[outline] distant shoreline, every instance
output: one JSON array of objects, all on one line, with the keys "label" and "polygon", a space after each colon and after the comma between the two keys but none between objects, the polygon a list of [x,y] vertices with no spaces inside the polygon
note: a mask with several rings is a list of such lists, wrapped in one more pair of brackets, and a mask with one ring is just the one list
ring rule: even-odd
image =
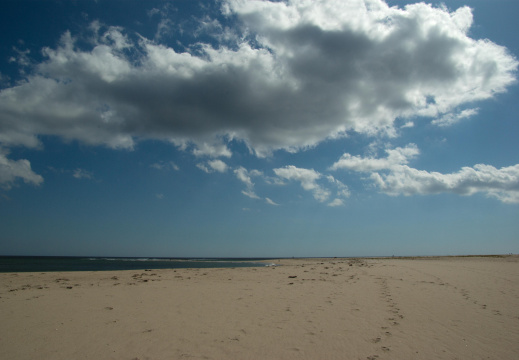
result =
[{"label": "distant shoreline", "polygon": [[14,273],[19,272],[34,272],[101,271],[135,270],[154,269],[198,268],[245,267],[256,267],[265,266],[273,261],[263,259],[241,259],[237,258],[221,259],[210,259],[194,258],[190,259],[182,258],[146,258],[138,257],[134,258],[124,257],[78,257],[34,256],[0,256],[0,272]]},{"label": "distant shoreline", "polygon": [[281,265],[291,261],[299,262],[303,261],[374,260],[390,259],[411,260],[432,260],[464,258],[508,258],[519,257],[519,255],[507,254],[497,254],[493,255],[455,255],[433,256],[400,256],[362,257],[308,257],[268,258],[156,258],[134,257],[90,257],[68,256],[0,256],[0,273],[35,272],[97,271],[141,270],[150,269],[211,268],[256,267]]}]

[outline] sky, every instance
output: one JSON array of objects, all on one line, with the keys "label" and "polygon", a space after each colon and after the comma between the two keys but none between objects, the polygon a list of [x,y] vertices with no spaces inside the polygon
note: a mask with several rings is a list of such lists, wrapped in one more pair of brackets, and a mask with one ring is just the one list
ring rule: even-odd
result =
[{"label": "sky", "polygon": [[214,1],[118,0],[7,0],[0,7],[0,255],[191,257],[273,257],[495,254],[519,253],[519,91],[517,75],[519,1],[511,0],[459,0],[423,2],[369,0]]}]

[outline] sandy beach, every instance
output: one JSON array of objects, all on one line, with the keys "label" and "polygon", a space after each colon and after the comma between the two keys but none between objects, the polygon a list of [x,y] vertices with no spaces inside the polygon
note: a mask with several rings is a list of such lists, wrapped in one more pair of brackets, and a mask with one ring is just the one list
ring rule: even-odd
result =
[{"label": "sandy beach", "polygon": [[274,261],[281,266],[258,268],[153,270],[105,272],[0,273],[0,347],[3,359],[251,359],[517,359],[519,352],[519,256],[500,257],[458,257],[395,259],[295,259]]}]

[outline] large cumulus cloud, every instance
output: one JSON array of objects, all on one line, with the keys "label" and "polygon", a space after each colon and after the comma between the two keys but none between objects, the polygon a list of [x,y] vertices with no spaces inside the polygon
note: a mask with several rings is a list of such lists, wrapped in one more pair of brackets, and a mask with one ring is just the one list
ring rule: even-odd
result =
[{"label": "large cumulus cloud", "polygon": [[[136,141],[151,139],[169,141],[183,149],[190,148],[195,156],[232,157],[227,141],[242,141],[259,157],[280,149],[294,152],[316,145],[326,139],[342,137],[353,131],[370,135],[395,135],[396,119],[403,119],[408,124],[421,118],[440,126],[449,125],[476,113],[471,104],[504,91],[515,79],[516,61],[504,48],[489,41],[471,39],[468,32],[473,20],[471,10],[466,6],[453,11],[421,3],[408,5],[404,8],[390,7],[382,0],[328,0],[317,1],[295,0],[283,2],[224,0],[220,12],[233,26],[221,26],[216,19],[204,18],[199,31],[212,31],[213,43],[183,44],[183,53],[161,42],[161,36],[151,40],[122,28],[91,23],[88,47],[78,41],[79,35],[65,32],[57,46],[42,49],[44,60],[29,67],[30,62],[26,53],[19,60],[25,79],[0,91],[0,150],[14,146],[41,147],[41,135],[57,136],[67,141],[79,141],[86,144],[131,149]],[[40,178],[17,175],[11,171],[4,182],[9,184],[18,177],[38,184]],[[12,169],[26,163],[15,163],[3,156]],[[378,184],[388,184],[392,178],[382,178]]]},{"label": "large cumulus cloud", "polygon": [[95,145],[101,144],[116,148],[131,148],[137,139],[165,139],[178,145],[195,144],[199,154],[230,156],[229,151],[221,145],[230,139],[242,140],[260,156],[277,149],[297,150],[320,142],[327,138],[341,136],[350,130],[367,133],[392,132],[395,120],[400,117],[424,116],[434,118],[458,111],[464,104],[487,98],[504,90],[513,81],[516,62],[505,49],[487,40],[473,40],[466,34],[472,22],[471,10],[465,6],[453,12],[421,3],[407,6],[403,9],[390,8],[380,0],[257,2],[227,0],[222,8],[224,15],[235,17],[238,24],[231,39],[241,39],[230,45],[198,44],[181,53],[168,46],[143,38],[132,40],[122,28],[93,26],[94,35],[90,49],[80,48],[71,33],[65,32],[58,47],[42,49],[46,58],[24,80],[0,92],[0,141],[3,146],[20,145],[37,147],[39,135],[54,135]]}]

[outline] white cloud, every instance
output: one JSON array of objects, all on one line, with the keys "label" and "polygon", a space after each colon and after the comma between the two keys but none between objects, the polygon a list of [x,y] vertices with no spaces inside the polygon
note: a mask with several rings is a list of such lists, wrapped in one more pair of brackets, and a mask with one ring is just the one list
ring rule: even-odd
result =
[{"label": "white cloud", "polygon": [[325,186],[317,182],[321,179],[324,178],[337,189],[337,196],[344,197],[349,197],[349,192],[347,186],[332,176],[324,176],[318,172],[312,169],[297,168],[297,167],[290,165],[283,168],[278,168],[273,170],[276,175],[280,178],[286,180],[299,182],[304,190],[312,192],[314,198],[320,202],[324,202],[328,200],[332,194],[332,190]]},{"label": "white cloud", "polygon": [[155,35],[155,40],[159,40],[165,36],[170,35],[173,33],[173,23],[170,19],[164,18],[159,23],[156,34]]},{"label": "white cloud", "polygon": [[234,172],[237,178],[241,181],[245,183],[247,187],[253,187],[254,185],[249,175],[247,170],[243,167],[240,167],[236,169],[235,168]]},{"label": "white cloud", "polygon": [[243,190],[242,193],[244,195],[254,199],[259,199],[259,196],[256,195],[254,191],[254,184],[252,181],[251,176],[262,176],[262,172],[255,170],[249,171],[243,167],[240,166],[234,170],[234,173],[238,179],[246,185],[246,190]]},{"label": "white cloud", "polygon": [[157,8],[152,8],[152,9],[147,11],[147,15],[150,17],[152,17],[156,15],[161,15],[162,12],[163,11]]},{"label": "white cloud", "polygon": [[214,160],[208,161],[208,165],[215,171],[222,173],[226,172],[228,168],[227,164],[222,161],[217,159],[218,160]]},{"label": "white cloud", "polygon": [[265,200],[267,204],[275,206],[279,206],[279,204],[274,202],[274,201],[267,197],[266,196]]},{"label": "white cloud", "polygon": [[147,16],[151,19],[151,18],[155,18],[159,19],[156,32],[154,38],[157,42],[164,38],[173,35],[175,32],[175,23],[171,19],[171,14],[178,11],[173,5],[173,3],[164,2],[160,8],[153,8],[147,12]]},{"label": "white cloud", "polygon": [[207,164],[199,163],[196,166],[205,172],[208,173],[218,172],[223,173],[227,171],[228,170],[228,166],[222,161],[217,159],[217,160],[208,161]]},{"label": "white cloud", "polygon": [[326,201],[330,195],[330,192],[317,184],[316,182],[321,176],[321,174],[312,169],[308,169],[298,168],[294,166],[290,165],[283,168],[278,168],[273,170],[275,174],[279,177],[283,179],[290,180],[294,180],[299,182],[304,190],[311,191],[315,199],[321,202]]},{"label": "white cloud", "polygon": [[93,173],[89,171],[79,168],[78,168],[74,170],[72,176],[77,179],[88,179],[90,180],[94,178]]},{"label": "white cloud", "polygon": [[12,49],[16,52],[17,56],[15,57],[10,57],[8,61],[11,62],[15,62],[19,64],[21,68],[22,72],[24,72],[23,68],[31,65],[31,60],[29,56],[30,52],[30,50],[21,50],[15,47]]},{"label": "white cloud", "polygon": [[344,201],[341,199],[337,198],[335,199],[329,203],[328,202],[328,206],[333,207],[343,206],[344,205]]},{"label": "white cloud", "polygon": [[[334,185],[337,189],[336,194],[336,196],[344,198],[348,198],[351,194],[347,186],[340,181],[336,179],[333,176],[329,175],[326,177],[330,183]],[[336,199],[333,201],[337,200],[341,200],[342,203],[342,199]]]},{"label": "white cloud", "polygon": [[0,148],[0,187],[7,190],[11,189],[18,179],[20,179],[27,183],[35,185],[40,185],[44,181],[43,177],[33,172],[29,161],[25,159],[15,160],[11,160],[6,157],[7,153],[2,153]]},{"label": "white cloud", "polygon": [[199,163],[195,165],[201,170],[207,173],[212,173],[213,171],[204,164],[203,163]]},{"label": "white cloud", "polygon": [[399,147],[392,149],[387,149],[386,152],[389,155],[385,158],[381,158],[353,156],[347,153],[343,154],[341,158],[335,163],[331,167],[332,170],[342,169],[341,168],[364,172],[384,170],[391,169],[398,165],[407,164],[409,160],[415,158],[419,153],[418,147],[414,144],[410,144],[403,148]]},{"label": "white cloud", "polygon": [[197,144],[197,148],[193,149],[193,154],[196,156],[224,157],[231,157],[232,154],[225,144],[221,144],[215,143],[211,144],[206,142],[201,142]]},{"label": "white cloud", "polygon": [[478,108],[474,108],[472,109],[466,109],[456,114],[457,113],[450,113],[445,115],[440,118],[436,119],[431,122],[433,124],[441,127],[445,127],[450,126],[460,121],[460,120],[468,118],[477,114],[479,110]]},{"label": "white cloud", "polygon": [[246,196],[253,199],[259,199],[261,198],[257,195],[255,193],[252,189],[248,189],[246,190],[242,190],[241,193]]},{"label": "white cloud", "polygon": [[368,172],[372,181],[384,193],[395,196],[400,195],[423,195],[428,194],[451,193],[462,195],[472,195],[478,193],[482,193],[506,203],[519,203],[519,164],[498,169],[490,165],[479,164],[472,167],[464,167],[457,172],[446,174],[415,169],[406,165],[408,161],[418,155],[418,149],[413,143],[405,147],[386,151],[388,155],[386,158],[361,157],[344,154],[339,161],[333,165],[331,169],[348,169],[360,172]]},{"label": "white cloud", "polygon": [[278,176],[284,179],[289,180],[295,180],[300,182],[303,189],[308,190],[315,190],[318,186],[316,182],[321,176],[321,174],[315,170],[311,169],[298,168],[292,165],[290,165],[283,168],[273,169],[274,173]]},{"label": "white cloud", "polygon": [[[505,90],[515,79],[516,60],[504,48],[486,40],[474,40],[467,35],[473,19],[471,9],[463,7],[453,12],[421,3],[408,5],[404,8],[391,7],[379,0],[329,0],[313,1],[295,0],[285,3],[226,0],[223,7],[225,13],[235,16],[239,24],[233,37],[226,33],[226,45],[184,44],[186,52],[181,53],[158,42],[163,32],[159,29],[157,41],[136,37],[119,27],[92,26],[92,49],[80,49],[70,32],[65,32],[57,48],[43,48],[44,61],[34,65],[25,80],[0,91],[0,143],[3,147],[18,145],[33,147],[40,145],[39,135],[52,135],[89,144],[131,149],[139,139],[156,139],[192,145],[196,156],[231,157],[231,152],[224,143],[232,139],[245,142],[257,155],[262,156],[278,149],[293,151],[315,145],[326,139],[340,137],[351,130],[371,135],[382,133],[395,134],[394,123],[397,118],[426,117],[449,120],[461,105],[489,98]],[[201,26],[201,31],[222,31],[222,34],[211,34],[215,40],[229,30],[217,26]],[[211,19],[204,19],[204,24],[215,24]]]},{"label": "white cloud", "polygon": [[422,171],[404,166],[386,175],[373,174],[372,177],[381,190],[391,195],[436,194],[445,192],[463,195],[472,195],[478,193],[482,193],[506,203],[519,203],[519,164],[512,166],[499,169],[489,165],[478,164],[473,167],[464,167],[456,173],[444,174],[433,172]]},{"label": "white cloud", "polygon": [[181,169],[175,163],[170,161],[168,162],[162,161],[158,161],[160,162],[154,163],[151,165],[149,166],[157,170],[169,170],[171,169],[177,171]]}]

